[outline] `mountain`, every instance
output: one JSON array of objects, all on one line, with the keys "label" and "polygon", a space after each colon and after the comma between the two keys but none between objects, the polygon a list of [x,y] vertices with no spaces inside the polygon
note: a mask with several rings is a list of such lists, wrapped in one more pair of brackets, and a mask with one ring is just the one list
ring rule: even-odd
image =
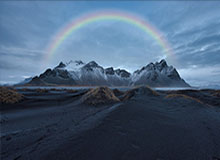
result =
[{"label": "mountain", "polygon": [[94,61],[89,62],[87,64],[81,61],[71,61],[67,63],[60,62],[59,65],[52,69],[48,69],[43,73],[33,78],[25,84],[32,85],[74,85],[97,86],[101,85],[114,86],[127,86],[144,85],[148,85],[152,87],[189,87],[189,85],[181,78],[176,69],[172,66],[168,66],[165,60],[161,60],[160,62],[152,63],[145,66],[131,74],[127,71],[123,69],[115,69],[112,67],[104,68],[98,64]]},{"label": "mountain", "polygon": [[16,84],[17,85],[23,85],[28,83],[34,78],[30,77],[28,78],[26,78],[22,81]]},{"label": "mountain", "polygon": [[189,85],[181,78],[176,69],[172,66],[168,66],[165,60],[161,60],[160,62],[152,63],[149,64],[143,67],[139,70],[137,70],[133,73],[131,83],[132,81],[132,85],[137,85],[146,84],[150,86],[157,87],[189,87]]}]

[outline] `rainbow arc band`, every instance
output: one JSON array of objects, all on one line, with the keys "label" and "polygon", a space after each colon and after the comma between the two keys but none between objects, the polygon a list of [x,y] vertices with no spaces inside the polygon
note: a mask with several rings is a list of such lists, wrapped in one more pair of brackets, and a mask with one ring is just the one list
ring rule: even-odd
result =
[{"label": "rainbow arc band", "polygon": [[66,38],[72,34],[75,31],[87,25],[88,24],[100,21],[112,20],[116,20],[131,24],[137,27],[142,30],[153,38],[161,47],[167,57],[174,57],[174,54],[172,49],[169,44],[163,37],[161,33],[147,21],[142,19],[137,16],[135,16],[132,14],[125,12],[118,11],[112,10],[111,11],[107,10],[108,11],[98,11],[86,14],[75,19],[74,19],[58,32],[54,37],[48,47],[46,51],[47,55],[46,59],[50,59],[55,53],[55,52]]}]

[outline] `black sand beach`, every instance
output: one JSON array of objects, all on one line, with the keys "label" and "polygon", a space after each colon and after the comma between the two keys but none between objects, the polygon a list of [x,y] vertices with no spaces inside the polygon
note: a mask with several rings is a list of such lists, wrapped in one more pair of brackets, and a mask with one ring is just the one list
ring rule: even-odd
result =
[{"label": "black sand beach", "polygon": [[[124,159],[139,160],[145,159],[154,160],[220,160],[220,106],[219,91],[212,90],[192,91],[194,90],[176,91],[158,91],[156,95],[140,90],[131,93],[116,94],[121,101],[113,104],[104,104],[95,106],[82,103],[82,96],[88,91],[85,89],[75,91],[59,90],[41,91],[20,89],[18,92],[24,94],[24,99],[16,104],[1,104],[1,159],[6,160],[34,159],[35,160],[43,159],[64,160],[88,160],[109,159],[120,160]],[[127,98],[123,98],[124,94],[130,95]]]}]

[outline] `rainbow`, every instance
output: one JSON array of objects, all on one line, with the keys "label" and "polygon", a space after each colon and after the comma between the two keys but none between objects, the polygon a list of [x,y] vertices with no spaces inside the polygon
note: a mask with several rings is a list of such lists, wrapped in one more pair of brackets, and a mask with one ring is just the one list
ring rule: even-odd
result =
[{"label": "rainbow", "polygon": [[161,48],[167,57],[173,57],[173,53],[172,49],[169,44],[163,37],[161,33],[147,21],[143,19],[126,12],[117,11],[113,10],[106,10],[104,11],[94,12],[83,15],[78,18],[74,19],[63,28],[54,36],[46,50],[47,56],[46,54],[47,58],[45,59],[49,59],[53,54],[54,56],[55,52],[65,39],[69,36],[75,31],[87,25],[88,24],[99,21],[110,20],[115,20],[124,22],[136,26],[152,37],[161,47]]}]

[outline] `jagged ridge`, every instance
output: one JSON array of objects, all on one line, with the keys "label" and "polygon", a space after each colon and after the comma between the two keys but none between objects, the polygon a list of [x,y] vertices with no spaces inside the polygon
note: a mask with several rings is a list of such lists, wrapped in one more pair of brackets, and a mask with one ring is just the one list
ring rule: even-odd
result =
[{"label": "jagged ridge", "polygon": [[131,74],[127,71],[123,69],[114,69],[113,67],[105,68],[99,65],[94,61],[92,61],[86,64],[81,61],[71,61],[65,64],[62,62],[57,66],[53,69],[47,69],[44,73],[39,76],[34,77],[31,81],[26,84],[33,85],[75,85],[98,86],[102,85],[113,86],[123,86],[148,85],[152,87],[189,87],[189,85],[181,78],[176,69],[172,66],[168,66],[165,60],[161,60],[160,62],[152,63],[145,66]]}]

